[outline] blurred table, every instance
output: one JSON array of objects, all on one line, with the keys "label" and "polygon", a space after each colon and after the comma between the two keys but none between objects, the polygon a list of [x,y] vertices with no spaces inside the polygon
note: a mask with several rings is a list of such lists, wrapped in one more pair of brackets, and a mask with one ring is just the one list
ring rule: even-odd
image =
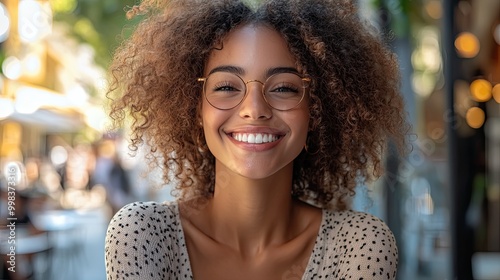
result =
[{"label": "blurred table", "polygon": [[[15,233],[15,243],[9,243],[8,238],[11,234],[11,229],[7,228],[2,228],[0,231],[0,252],[3,257],[2,262],[6,265],[6,261],[10,258],[7,254],[11,253],[11,246],[15,246],[15,257],[16,275],[20,278],[48,279],[46,276],[50,273],[51,251],[52,247],[50,243],[48,233],[43,232],[39,233],[32,233],[27,226],[20,224],[16,224]],[[38,261],[38,266],[34,264]]]},{"label": "blurred table", "polygon": [[500,252],[477,252],[472,256],[473,275],[475,280],[496,280],[500,279]]},{"label": "blurred table", "polygon": [[50,274],[48,279],[54,280],[61,279],[79,279],[79,275],[77,271],[78,266],[81,265],[82,258],[79,252],[83,246],[85,236],[82,234],[79,221],[80,217],[75,209],[57,209],[55,210],[43,210],[30,213],[30,220],[37,229],[48,233],[49,244],[53,248],[52,255],[52,263],[50,269]]}]

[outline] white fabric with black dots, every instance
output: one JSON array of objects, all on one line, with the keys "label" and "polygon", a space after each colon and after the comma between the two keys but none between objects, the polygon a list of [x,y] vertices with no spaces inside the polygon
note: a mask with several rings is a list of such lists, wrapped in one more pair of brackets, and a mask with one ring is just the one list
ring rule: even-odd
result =
[{"label": "white fabric with black dots", "polygon": [[[125,206],[115,215],[109,225],[106,238],[105,251],[107,280],[132,279],[193,279],[183,231],[181,226],[178,205],[176,201],[160,203],[156,202],[136,202]],[[393,234],[383,221],[367,213],[351,211],[337,211],[323,210],[322,222],[317,236],[312,254],[302,277],[295,274],[305,270],[298,268],[291,268],[282,279],[378,279],[382,280],[395,279],[397,266],[398,253]]]}]

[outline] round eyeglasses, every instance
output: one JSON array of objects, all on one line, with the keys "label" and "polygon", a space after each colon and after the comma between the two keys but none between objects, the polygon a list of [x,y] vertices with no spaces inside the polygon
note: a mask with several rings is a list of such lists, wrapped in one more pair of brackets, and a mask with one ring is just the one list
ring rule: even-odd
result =
[{"label": "round eyeglasses", "polygon": [[247,84],[254,82],[262,84],[262,93],[265,101],[273,108],[282,111],[290,110],[297,107],[304,98],[306,90],[309,86],[311,79],[307,77],[303,77],[296,73],[278,73],[272,75],[263,82],[256,80],[250,80],[246,82],[239,76],[233,73],[227,72],[213,72],[205,78],[198,78],[198,81],[204,83],[203,88],[204,95],[209,104],[218,109],[223,110],[228,110],[237,107],[244,99],[247,93]]}]

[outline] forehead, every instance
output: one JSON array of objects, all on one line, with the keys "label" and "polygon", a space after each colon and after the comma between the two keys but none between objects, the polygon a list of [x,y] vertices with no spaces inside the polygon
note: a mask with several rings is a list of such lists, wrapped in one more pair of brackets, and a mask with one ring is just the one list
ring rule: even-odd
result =
[{"label": "forehead", "polygon": [[267,26],[263,25],[248,24],[236,28],[227,34],[220,47],[212,51],[207,61],[205,69],[205,73],[216,67],[223,65],[228,65],[240,67],[244,70],[245,74],[250,73],[255,75],[274,67],[296,67],[296,61],[289,49],[287,43],[280,33]]}]

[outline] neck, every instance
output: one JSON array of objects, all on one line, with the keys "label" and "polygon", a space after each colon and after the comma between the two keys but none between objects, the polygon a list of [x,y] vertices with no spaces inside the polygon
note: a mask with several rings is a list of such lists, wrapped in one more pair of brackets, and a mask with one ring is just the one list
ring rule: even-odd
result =
[{"label": "neck", "polygon": [[238,176],[226,171],[218,170],[217,174],[224,174],[228,176],[217,176],[214,196],[209,207],[212,232],[216,240],[220,240],[227,245],[245,254],[255,254],[269,246],[284,243],[290,238],[294,205],[291,195],[291,191],[293,166],[290,164],[269,178],[255,180]]}]

